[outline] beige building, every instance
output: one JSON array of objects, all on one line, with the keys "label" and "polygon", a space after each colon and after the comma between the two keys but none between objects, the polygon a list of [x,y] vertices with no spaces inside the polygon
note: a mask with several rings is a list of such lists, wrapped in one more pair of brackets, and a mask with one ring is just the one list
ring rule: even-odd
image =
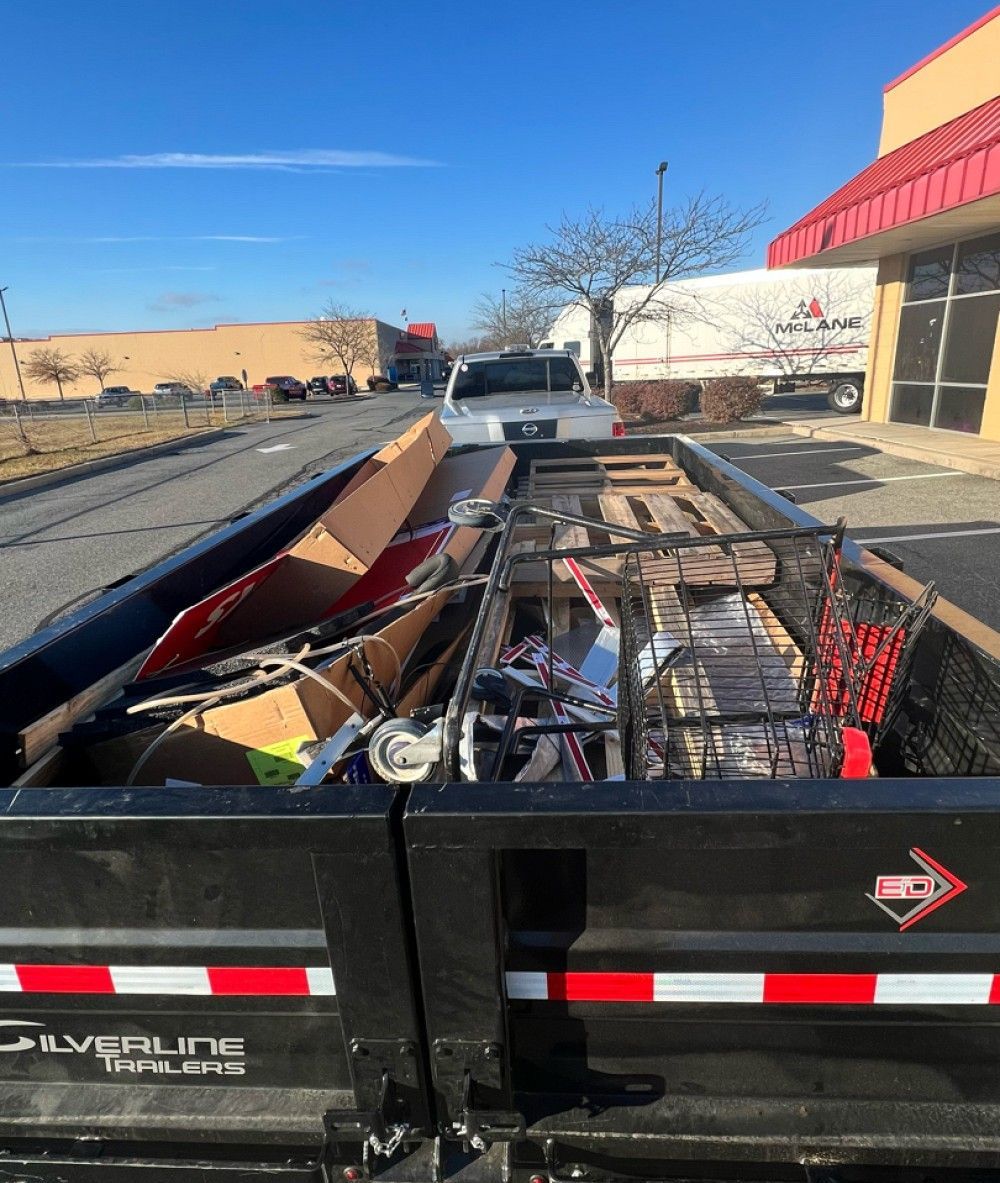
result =
[{"label": "beige building", "polygon": [[1000,442],[1000,7],[995,8],[885,87],[882,131],[876,161],[769,244],[769,267],[814,267],[878,263],[878,273],[863,415],[871,421],[907,423],[942,431],[961,431]]},{"label": "beige building", "polygon": [[[58,335],[38,340],[16,340],[17,356],[23,370],[32,353],[39,348],[56,348],[73,358],[90,349],[108,353],[118,369],[107,378],[107,385],[126,385],[143,392],[150,392],[155,384],[185,375],[202,377],[208,382],[221,375],[240,377],[245,369],[250,386],[263,382],[266,377],[289,374],[306,381],[312,375],[341,372],[343,367],[336,362],[317,363],[312,347],[301,335],[308,321],[222,324],[202,329]],[[353,375],[362,388],[376,361],[382,370],[400,340],[406,340],[406,331],[374,319],[370,321],[371,354],[354,368]],[[11,352],[5,340],[0,351],[0,397],[17,400],[20,396]],[[64,386],[65,397],[91,396],[99,392],[95,379],[85,377]],[[57,397],[57,387],[33,382],[23,378],[28,399]]]}]

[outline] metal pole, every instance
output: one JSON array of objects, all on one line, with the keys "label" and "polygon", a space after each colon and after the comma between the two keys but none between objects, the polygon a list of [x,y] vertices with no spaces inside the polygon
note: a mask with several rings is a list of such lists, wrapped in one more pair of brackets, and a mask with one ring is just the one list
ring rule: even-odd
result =
[{"label": "metal pole", "polygon": [[657,208],[656,250],[655,269],[655,280],[658,285],[661,277],[662,216],[663,184],[663,176],[667,169],[669,162],[663,161],[658,166],[656,173],[658,179]]},{"label": "metal pole", "polygon": [[506,289],[502,287],[502,330],[504,339],[503,343],[504,347],[508,344],[507,337],[506,296]]},{"label": "metal pole", "polygon": [[140,407],[142,411],[144,423],[144,429],[149,430],[149,418],[144,396],[140,394],[139,396],[140,402]]},{"label": "metal pole", "polygon": [[190,428],[190,424],[188,416],[187,402],[186,395],[182,393],[180,396],[180,401],[184,419],[184,424],[186,428]]},{"label": "metal pole", "polygon": [[95,426],[91,405],[89,400],[84,400],[84,408],[93,442],[98,442],[98,438]]},{"label": "metal pole", "polygon": [[17,356],[12,332],[7,312],[3,294],[8,288],[4,287],[0,289],[0,308],[2,308],[6,331],[14,363],[16,375],[22,400],[27,402],[26,394]]}]

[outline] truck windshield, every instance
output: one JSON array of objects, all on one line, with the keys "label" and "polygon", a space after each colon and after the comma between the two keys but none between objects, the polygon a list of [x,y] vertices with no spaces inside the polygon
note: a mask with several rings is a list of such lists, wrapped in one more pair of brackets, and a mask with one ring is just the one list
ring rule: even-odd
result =
[{"label": "truck windshield", "polygon": [[549,392],[571,392],[575,384],[581,385],[580,375],[572,359],[565,357],[538,358],[527,357],[466,362],[459,366],[452,394],[454,399],[465,399],[489,395]]}]

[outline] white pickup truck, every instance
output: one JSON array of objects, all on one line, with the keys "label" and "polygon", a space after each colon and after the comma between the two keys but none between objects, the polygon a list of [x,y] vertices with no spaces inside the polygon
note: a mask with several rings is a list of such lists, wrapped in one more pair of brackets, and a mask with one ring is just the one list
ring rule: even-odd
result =
[{"label": "white pickup truck", "polygon": [[607,438],[625,435],[624,426],[615,407],[592,391],[574,353],[563,350],[516,348],[505,351],[463,355],[456,360],[449,380],[440,417],[456,444]]}]

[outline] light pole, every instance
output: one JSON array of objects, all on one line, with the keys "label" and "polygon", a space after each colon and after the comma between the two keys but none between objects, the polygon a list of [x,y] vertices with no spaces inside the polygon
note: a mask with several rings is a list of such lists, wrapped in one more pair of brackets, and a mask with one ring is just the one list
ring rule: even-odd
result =
[{"label": "light pole", "polygon": [[504,346],[508,345],[507,336],[506,300],[506,289],[502,287],[502,329],[504,341],[503,342]]},{"label": "light pole", "polygon": [[658,180],[657,203],[656,257],[655,264],[655,275],[656,283],[659,284],[661,275],[662,216],[663,182],[663,177],[668,167],[668,161],[661,161],[656,171]]},{"label": "light pole", "polygon": [[0,308],[2,308],[3,316],[7,335],[13,359],[19,388],[22,400],[26,402],[27,400],[20,369],[13,337],[4,299],[3,294],[8,288],[4,287],[0,289]]}]

